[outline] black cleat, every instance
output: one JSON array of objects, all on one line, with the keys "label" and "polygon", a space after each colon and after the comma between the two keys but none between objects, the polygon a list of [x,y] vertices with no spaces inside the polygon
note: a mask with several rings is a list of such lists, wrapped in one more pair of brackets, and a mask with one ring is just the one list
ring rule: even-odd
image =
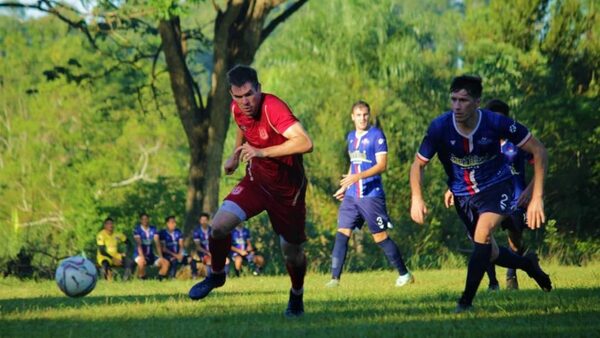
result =
[{"label": "black cleat", "polygon": [[473,305],[469,304],[461,304],[460,302],[458,303],[457,303],[454,313],[458,314],[462,313],[469,312],[473,311],[474,309]]},{"label": "black cleat", "polygon": [[516,276],[512,277],[508,277],[506,280],[506,289],[509,290],[518,290],[519,288],[518,281]]},{"label": "black cleat", "polygon": [[539,259],[535,253],[529,253],[524,256],[531,264],[531,271],[527,271],[528,275],[534,279],[543,291],[550,292],[552,289],[552,285],[550,277],[542,270],[539,264]]},{"label": "black cleat", "polygon": [[198,283],[191,288],[189,292],[189,297],[193,300],[197,300],[205,298],[211,291],[215,288],[221,287],[225,283],[226,277],[225,273],[212,273],[201,282]]},{"label": "black cleat", "polygon": [[303,299],[303,294],[297,295],[295,295],[290,289],[290,294],[289,298],[288,305],[284,313],[285,316],[289,318],[294,318],[303,316],[304,312]]}]

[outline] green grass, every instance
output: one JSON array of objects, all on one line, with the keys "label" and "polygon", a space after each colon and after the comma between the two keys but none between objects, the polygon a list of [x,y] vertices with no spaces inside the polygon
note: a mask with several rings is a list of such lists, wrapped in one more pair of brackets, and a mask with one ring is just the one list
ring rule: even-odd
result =
[{"label": "green grass", "polygon": [[[192,302],[186,296],[192,281],[168,281],[100,282],[91,294],[81,299],[71,299],[61,294],[53,281],[36,282],[0,278],[0,337],[108,337],[112,336],[133,337],[159,336],[164,337],[188,337],[211,336],[227,337],[304,336],[308,337],[467,336],[528,336],[532,337],[561,336],[600,336],[600,262],[583,267],[551,266],[547,269],[553,278],[555,289],[550,293],[543,293],[524,273],[520,273],[521,291],[485,292],[486,278],[475,301],[476,311],[458,315],[452,313],[465,279],[465,269],[415,271],[416,283],[400,289],[394,288],[395,274],[388,271],[344,274],[341,287],[331,290],[322,286],[329,280],[327,275],[308,274],[305,289],[305,317],[288,321],[282,314],[287,301],[289,282],[287,277],[254,277],[230,278],[227,284],[202,301]],[[498,269],[498,276],[502,277],[505,269]]]}]

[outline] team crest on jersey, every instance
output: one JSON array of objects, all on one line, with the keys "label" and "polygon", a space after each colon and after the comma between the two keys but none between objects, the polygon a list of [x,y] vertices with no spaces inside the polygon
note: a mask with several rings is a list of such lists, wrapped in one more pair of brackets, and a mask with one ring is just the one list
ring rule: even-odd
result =
[{"label": "team crest on jersey", "polygon": [[248,128],[244,126],[240,126],[240,128],[244,133],[247,129]]},{"label": "team crest on jersey", "polygon": [[509,131],[512,133],[515,133],[517,128],[515,123],[514,123],[509,127]]},{"label": "team crest on jersey", "polygon": [[264,140],[268,139],[268,135],[266,130],[265,129],[261,127],[260,129],[259,127],[259,134],[260,138]]},{"label": "team crest on jersey", "polygon": [[238,185],[238,186],[235,187],[231,192],[232,195],[238,195],[242,192],[244,188],[243,187]]},{"label": "team crest on jersey", "polygon": [[361,143],[364,145],[368,145],[369,144],[369,140],[365,138],[366,139],[363,139]]},{"label": "team crest on jersey", "polygon": [[454,146],[456,142],[455,140],[450,140],[451,145]]}]

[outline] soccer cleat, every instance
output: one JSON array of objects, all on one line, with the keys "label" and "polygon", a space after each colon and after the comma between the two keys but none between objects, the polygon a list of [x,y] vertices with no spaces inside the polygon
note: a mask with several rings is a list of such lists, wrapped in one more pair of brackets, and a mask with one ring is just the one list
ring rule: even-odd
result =
[{"label": "soccer cleat", "polygon": [[408,284],[414,283],[414,278],[410,272],[405,273],[407,274],[401,275],[396,279],[395,287],[402,287]]},{"label": "soccer cleat", "polygon": [[543,291],[550,292],[552,289],[552,285],[550,277],[542,270],[539,264],[539,259],[535,253],[529,253],[524,256],[531,264],[530,271],[527,271],[528,275],[534,279]]},{"label": "soccer cleat", "polygon": [[473,311],[474,309],[473,305],[461,304],[460,302],[458,303],[457,303],[454,313],[458,314],[462,313],[469,312]]},{"label": "soccer cleat", "polygon": [[303,294],[297,295],[295,294],[290,290],[288,305],[284,313],[284,315],[288,318],[292,318],[301,317],[304,313],[303,298]]},{"label": "soccer cleat", "polygon": [[205,298],[211,291],[215,288],[221,287],[225,283],[226,277],[225,273],[213,273],[206,277],[203,281],[196,284],[190,289],[189,293],[189,297],[193,300],[197,300]]},{"label": "soccer cleat", "polygon": [[340,280],[335,278],[334,278],[329,281],[329,282],[325,284],[325,287],[330,288],[334,288],[339,286],[340,284]]},{"label": "soccer cleat", "polygon": [[490,292],[495,292],[500,290],[500,288],[498,284],[491,284],[489,285],[487,290]]},{"label": "soccer cleat", "polygon": [[517,290],[519,289],[517,277],[515,276],[513,277],[508,277],[506,280],[506,289],[509,290]]}]

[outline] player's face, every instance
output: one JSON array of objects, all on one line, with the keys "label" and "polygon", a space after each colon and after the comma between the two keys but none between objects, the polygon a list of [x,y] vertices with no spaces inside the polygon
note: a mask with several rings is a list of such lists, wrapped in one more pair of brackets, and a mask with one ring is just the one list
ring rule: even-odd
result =
[{"label": "player's face", "polygon": [[109,232],[112,232],[114,228],[114,225],[112,221],[108,221],[104,223],[104,229]]},{"label": "player's face", "polygon": [[368,129],[370,124],[369,122],[370,116],[370,112],[364,107],[357,107],[353,109],[352,116],[352,121],[354,122],[356,130],[359,131],[364,131]]},{"label": "player's face", "polygon": [[259,84],[256,89],[250,82],[246,82],[244,85],[237,87],[239,86],[232,85],[230,89],[230,93],[233,99],[241,110],[245,114],[252,117],[256,116],[258,112],[261,99],[261,92]]},{"label": "player's face", "polygon": [[149,224],[149,217],[144,215],[140,219],[140,223],[141,225],[146,226]]},{"label": "player's face", "polygon": [[207,226],[208,224],[208,217],[204,216],[201,216],[199,220],[200,224],[203,226]]},{"label": "player's face", "polygon": [[465,89],[461,89],[461,90],[451,93],[450,97],[453,111],[456,122],[465,122],[474,116],[477,109],[481,100],[471,97]]},{"label": "player's face", "polygon": [[167,227],[169,230],[170,231],[174,231],[176,227],[176,220],[172,218],[170,219],[169,219],[167,223]]}]

